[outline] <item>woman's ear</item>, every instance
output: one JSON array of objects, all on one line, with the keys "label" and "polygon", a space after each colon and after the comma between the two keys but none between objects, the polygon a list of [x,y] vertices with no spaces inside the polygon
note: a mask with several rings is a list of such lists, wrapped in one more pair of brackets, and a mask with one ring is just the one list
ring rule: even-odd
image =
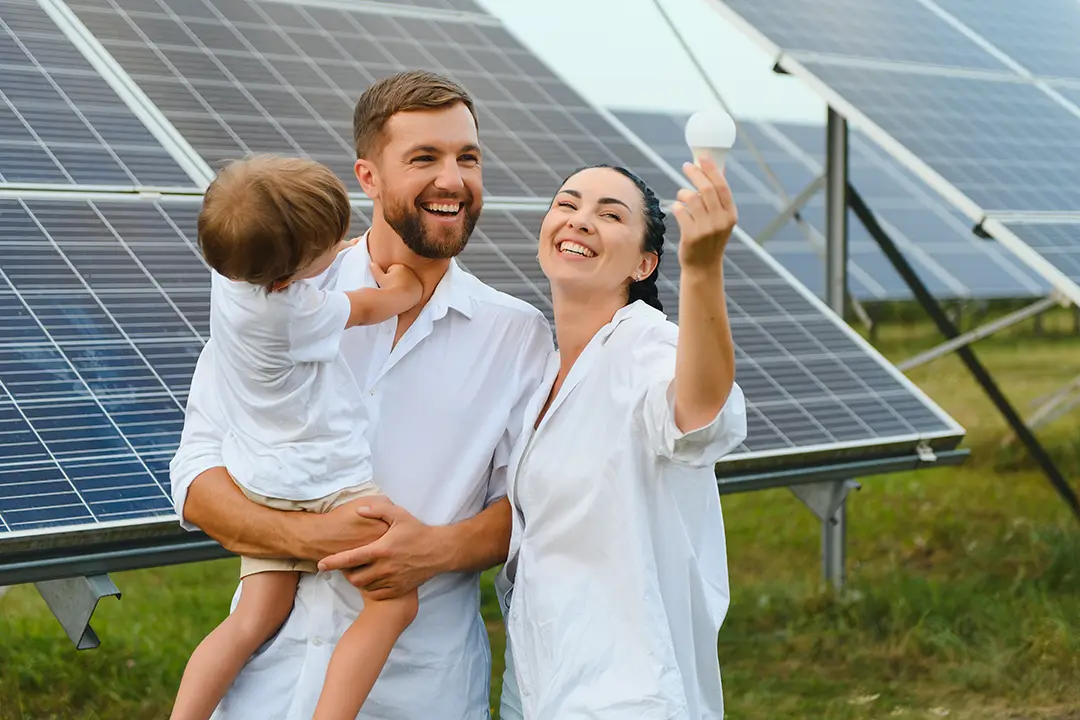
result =
[{"label": "woman's ear", "polygon": [[632,277],[633,281],[640,281],[649,277],[656,268],[659,262],[659,258],[657,254],[652,252],[645,252],[638,264]]}]

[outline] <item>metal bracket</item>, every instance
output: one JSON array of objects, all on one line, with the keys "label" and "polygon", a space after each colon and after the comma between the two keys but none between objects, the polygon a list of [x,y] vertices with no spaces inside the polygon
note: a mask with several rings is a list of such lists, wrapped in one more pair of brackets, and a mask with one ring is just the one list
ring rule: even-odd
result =
[{"label": "metal bracket", "polygon": [[823,523],[835,516],[837,510],[844,502],[847,496],[851,491],[861,489],[861,485],[853,480],[843,480],[845,481],[815,483],[790,487],[790,491]]},{"label": "metal bracket", "polygon": [[937,462],[938,458],[934,450],[927,442],[923,441],[918,444],[915,449],[920,461],[929,464]]},{"label": "metal bracket", "polygon": [[100,599],[109,596],[121,597],[121,593],[107,574],[36,582],[35,586],[67,634],[78,650],[91,649],[100,646],[100,640],[89,624],[91,618]]}]

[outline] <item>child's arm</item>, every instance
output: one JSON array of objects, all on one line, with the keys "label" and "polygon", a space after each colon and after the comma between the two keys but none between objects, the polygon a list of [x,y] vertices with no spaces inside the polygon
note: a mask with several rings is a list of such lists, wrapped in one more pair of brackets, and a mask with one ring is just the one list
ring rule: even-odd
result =
[{"label": "child's arm", "polygon": [[409,268],[403,265],[392,265],[385,274],[377,264],[371,263],[371,269],[379,286],[378,288],[365,288],[346,292],[351,305],[351,311],[345,327],[378,324],[396,316],[415,306],[422,299],[423,291],[421,282]]}]

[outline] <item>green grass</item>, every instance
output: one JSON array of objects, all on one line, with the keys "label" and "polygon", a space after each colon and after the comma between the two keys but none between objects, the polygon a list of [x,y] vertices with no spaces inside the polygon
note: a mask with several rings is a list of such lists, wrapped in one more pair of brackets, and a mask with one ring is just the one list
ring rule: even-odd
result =
[{"label": "green grass", "polygon": [[[819,531],[815,520],[787,490],[724,497],[733,601],[720,641],[729,720],[774,720],[944,717],[977,720],[1080,720],[1080,528],[1021,448],[1001,449],[1005,425],[954,356],[914,371],[911,377],[966,427],[973,457],[962,467],[867,478],[848,506],[849,590],[839,598],[821,588],[819,564]],[[102,601],[93,623],[104,643],[95,651],[76,653],[32,587],[15,588],[0,603],[0,720],[119,718],[135,720],[167,717],[173,691],[189,652],[226,611],[235,581],[235,560],[115,574],[124,599]],[[1071,334],[1071,317],[1061,312],[1044,319],[1045,336],[1035,337],[1027,325],[977,345],[977,351],[1022,413],[1029,413],[1031,400],[1048,394],[1080,372],[1080,339]],[[1080,411],[1039,431],[1039,436],[1076,487],[1080,488]],[[902,359],[937,342],[929,326],[895,323],[880,329],[879,347],[893,360]],[[492,697],[497,699],[503,638],[499,615],[487,582],[484,607],[497,657]]]}]

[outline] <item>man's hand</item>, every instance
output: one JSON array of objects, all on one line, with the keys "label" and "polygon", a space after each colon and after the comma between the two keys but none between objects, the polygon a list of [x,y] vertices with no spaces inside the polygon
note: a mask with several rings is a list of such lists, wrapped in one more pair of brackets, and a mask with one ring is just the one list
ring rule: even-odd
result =
[{"label": "man's hand", "polygon": [[356,515],[373,520],[379,520],[389,526],[383,536],[368,544],[324,558],[319,564],[320,571],[341,570],[349,582],[379,600],[400,597],[414,590],[447,567],[448,544],[440,538],[446,528],[425,525],[405,510],[381,496],[356,501],[334,511],[351,509]]}]

